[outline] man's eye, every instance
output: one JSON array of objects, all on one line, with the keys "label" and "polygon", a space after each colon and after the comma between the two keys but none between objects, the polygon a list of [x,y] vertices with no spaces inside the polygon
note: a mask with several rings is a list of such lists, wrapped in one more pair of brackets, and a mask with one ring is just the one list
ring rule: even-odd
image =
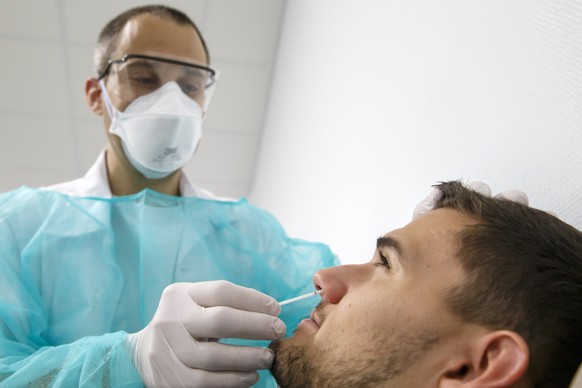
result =
[{"label": "man's eye", "polygon": [[151,77],[133,77],[131,81],[137,84],[147,86],[154,85],[158,82],[157,81],[155,78]]},{"label": "man's eye", "polygon": [[198,95],[201,89],[201,88],[199,84],[187,83],[181,83],[180,85],[182,90],[188,95],[192,97],[194,97]]},{"label": "man's eye", "polygon": [[391,264],[387,257],[381,252],[379,250],[378,254],[380,261],[373,264],[377,267],[380,266],[384,266],[388,269],[392,269]]}]

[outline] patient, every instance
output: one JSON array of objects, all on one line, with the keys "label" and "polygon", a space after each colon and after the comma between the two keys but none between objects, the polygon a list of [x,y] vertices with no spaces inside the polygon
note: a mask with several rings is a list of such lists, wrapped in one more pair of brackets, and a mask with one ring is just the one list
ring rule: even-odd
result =
[{"label": "patient", "polygon": [[368,264],[338,266],[320,271],[314,275],[315,287],[324,291],[322,303],[300,324],[293,337],[273,342],[270,346],[276,354],[272,372],[281,387],[567,387],[582,360],[582,233],[549,214],[517,203],[485,196],[466,188],[458,182],[446,182],[438,186],[443,193],[434,210],[410,223],[379,238],[373,258]]}]

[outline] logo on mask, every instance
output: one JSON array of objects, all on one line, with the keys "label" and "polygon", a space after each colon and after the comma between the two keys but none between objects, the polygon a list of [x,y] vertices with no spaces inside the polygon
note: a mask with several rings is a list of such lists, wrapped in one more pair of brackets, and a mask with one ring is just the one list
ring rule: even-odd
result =
[{"label": "logo on mask", "polygon": [[165,148],[163,155],[166,157],[173,154],[177,153],[178,147],[173,147],[175,148]]},{"label": "logo on mask", "polygon": [[161,163],[163,164],[170,163],[177,160],[181,160],[180,159],[179,147],[165,147],[162,153],[158,154],[154,159],[157,163]]}]

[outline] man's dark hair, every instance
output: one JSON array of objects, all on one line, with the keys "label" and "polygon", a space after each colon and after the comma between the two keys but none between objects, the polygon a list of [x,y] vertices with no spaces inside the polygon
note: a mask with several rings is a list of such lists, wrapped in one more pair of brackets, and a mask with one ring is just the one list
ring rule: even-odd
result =
[{"label": "man's dark hair", "polygon": [[453,312],[468,322],[480,324],[495,330],[506,329],[520,334],[528,344],[530,352],[530,362],[526,378],[532,387],[567,387],[571,381],[582,360],[582,232],[565,223],[548,213],[506,200],[485,196],[465,187],[460,182],[454,181],[436,185],[444,193],[435,208],[451,208],[471,217],[476,222],[460,232],[457,255],[467,276],[467,280],[464,285],[452,290],[447,299]]},{"label": "man's dark hair", "polygon": [[128,21],[137,16],[144,14],[149,14],[170,20],[181,25],[189,25],[193,27],[201,40],[207,59],[207,64],[210,64],[210,56],[205,42],[199,30],[193,21],[187,15],[180,11],[164,5],[149,5],[132,8],[126,11],[117,16],[104,26],[99,35],[94,55],[94,62],[97,74],[101,74],[107,65],[107,63],[116,47],[120,33]]}]

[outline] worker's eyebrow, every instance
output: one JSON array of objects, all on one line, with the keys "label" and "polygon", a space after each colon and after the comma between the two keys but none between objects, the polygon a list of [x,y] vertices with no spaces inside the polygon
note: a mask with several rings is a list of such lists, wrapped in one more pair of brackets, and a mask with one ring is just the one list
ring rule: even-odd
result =
[{"label": "worker's eyebrow", "polygon": [[149,69],[153,69],[158,66],[150,61],[142,60],[134,60],[130,62],[127,62],[125,65],[126,68],[133,69],[144,68]]},{"label": "worker's eyebrow", "polygon": [[402,246],[399,241],[393,238],[388,236],[384,236],[377,239],[377,249],[388,248],[392,249],[397,255],[397,259],[400,263],[404,265],[406,256]]}]

